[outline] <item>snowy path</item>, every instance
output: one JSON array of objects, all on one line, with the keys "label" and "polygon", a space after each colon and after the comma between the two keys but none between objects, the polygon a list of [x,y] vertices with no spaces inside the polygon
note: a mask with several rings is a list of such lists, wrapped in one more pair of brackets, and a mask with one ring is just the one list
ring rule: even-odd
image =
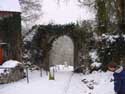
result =
[{"label": "snowy path", "polygon": [[[9,94],[7,93],[12,94],[42,94],[40,93],[49,94],[62,94],[66,85],[67,85],[67,82],[69,79],[71,72],[60,72],[56,73],[55,78],[56,76],[55,80],[48,80],[48,76],[44,75],[45,76],[41,78],[39,75],[39,72],[33,72],[35,73],[31,73],[33,74],[29,76],[31,76],[30,78],[30,82],[28,85],[25,78],[25,80],[18,81],[20,82],[13,83],[6,85],[1,85],[0,88],[0,94]],[[65,78],[64,76],[65,74]]]},{"label": "snowy path", "polygon": [[[48,80],[49,77],[48,77],[44,71],[43,76],[44,77],[40,77],[40,73],[39,71],[35,71],[31,73],[30,72],[29,79],[30,77],[30,82],[28,85],[26,79],[21,80],[17,82],[4,85],[0,85],[0,94],[114,94],[113,89],[113,83],[110,82],[111,76],[112,78],[112,73],[108,72],[107,73],[101,72],[97,72],[89,75],[85,75],[73,73],[73,72],[68,70],[64,71],[61,70],[55,73],[55,80]],[[91,87],[92,85],[93,89],[90,89],[89,86]],[[83,78],[85,81],[86,82],[82,82]]]},{"label": "snowy path", "polygon": [[72,82],[72,78],[74,74],[74,73],[71,73],[69,77],[69,78],[66,83],[62,94],[67,94],[68,89],[69,91],[71,80]]},{"label": "snowy path", "polygon": [[[76,75],[77,77],[77,75],[70,71],[59,71],[55,73],[55,80],[48,80],[48,76],[44,73],[43,77],[40,77],[40,73],[37,71],[33,71],[35,72],[30,73],[29,78],[30,78],[30,82],[31,83],[27,84],[26,79],[24,79],[20,81],[13,83],[4,85],[0,85],[0,94],[9,94],[7,93],[12,94],[42,94],[40,93],[47,94],[68,94],[69,90],[71,90],[70,88],[72,87],[73,81],[76,79],[76,83],[80,80],[75,78],[77,78],[78,77],[74,78]],[[73,93],[76,94],[78,93]]]},{"label": "snowy path", "polygon": [[84,85],[82,81],[81,81],[83,77],[82,76],[84,75],[80,74],[74,74],[70,83],[69,89],[68,90],[66,94],[90,94],[86,91],[91,91],[86,87],[88,86]]}]

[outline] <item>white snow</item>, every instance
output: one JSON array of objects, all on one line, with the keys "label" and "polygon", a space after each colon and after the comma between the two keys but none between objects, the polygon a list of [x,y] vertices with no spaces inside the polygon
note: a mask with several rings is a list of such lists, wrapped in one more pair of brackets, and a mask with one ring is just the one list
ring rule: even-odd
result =
[{"label": "white snow", "polygon": [[95,62],[91,64],[91,67],[93,68],[97,67],[95,68],[98,68],[103,64],[101,63]]},{"label": "white snow", "polygon": [[27,34],[23,41],[25,42],[26,41],[32,41],[33,38],[36,33],[36,32],[39,27],[38,25],[37,27],[32,29],[32,31],[28,33],[28,36]]},{"label": "white snow", "polygon": [[104,39],[108,39],[106,40],[112,43],[116,41],[116,39],[120,36],[118,35],[110,35],[102,34],[102,38]]},{"label": "white snow", "polygon": [[17,66],[17,65],[21,63],[15,60],[9,60],[5,62],[0,66],[1,67],[6,67],[13,68]]},{"label": "white snow", "polygon": [[[48,80],[49,77],[48,76],[44,71],[42,77],[40,77],[40,72],[38,71],[34,71],[29,73],[29,83],[27,83],[26,78],[17,82],[12,83],[3,85],[0,85],[0,94],[114,94],[113,87],[113,82],[110,82],[111,78],[113,78],[112,76],[112,72],[93,72],[92,74],[86,75],[73,73],[70,67],[68,71],[68,67],[66,68],[61,67],[61,69],[58,69],[56,73],[55,71],[55,80]],[[94,89],[91,89],[92,88]]]},{"label": "white snow", "polygon": [[35,32],[31,32],[31,33],[27,35],[24,39],[24,41],[32,41],[33,38],[36,33]]},{"label": "white snow", "polygon": [[98,57],[97,52],[98,51],[94,50],[90,52],[89,53],[89,54],[91,58],[93,63],[91,65],[92,68],[96,68],[94,67],[99,68],[102,64],[98,62]]},{"label": "white snow", "polygon": [[113,79],[113,75],[112,77],[113,73],[108,71],[109,72],[93,72],[92,74],[84,76],[83,79],[86,79],[86,82],[88,83],[84,84],[88,87],[92,87],[95,88],[87,91],[89,93],[83,93],[86,94],[114,94],[113,86],[114,88],[113,84],[113,80],[111,83],[111,79]]},{"label": "white snow", "polygon": [[21,12],[20,3],[19,5],[19,0],[1,0],[0,3],[0,11],[4,11],[13,12]]},{"label": "white snow", "polygon": [[95,62],[98,57],[97,55],[97,51],[95,49],[93,52],[92,50],[89,54],[93,62]]}]

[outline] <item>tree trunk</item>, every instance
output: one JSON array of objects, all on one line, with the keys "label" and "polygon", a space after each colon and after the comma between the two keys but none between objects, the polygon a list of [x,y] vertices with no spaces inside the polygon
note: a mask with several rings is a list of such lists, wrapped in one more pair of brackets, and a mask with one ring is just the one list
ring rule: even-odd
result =
[{"label": "tree trunk", "polygon": [[97,16],[98,28],[99,34],[101,34],[107,32],[107,26],[108,20],[108,16],[105,3],[107,1],[103,0],[96,0]]},{"label": "tree trunk", "polygon": [[123,0],[117,0],[116,3],[117,8],[116,8],[117,10],[117,14],[118,24],[121,31],[121,32],[125,32],[125,1]]}]

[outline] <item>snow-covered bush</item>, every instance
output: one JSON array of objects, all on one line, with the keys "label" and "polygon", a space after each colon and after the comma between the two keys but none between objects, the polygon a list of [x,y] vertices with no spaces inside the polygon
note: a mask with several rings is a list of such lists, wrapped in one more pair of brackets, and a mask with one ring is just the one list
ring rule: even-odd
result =
[{"label": "snow-covered bush", "polygon": [[106,34],[102,34],[99,47],[98,50],[100,61],[101,61],[103,65],[103,69],[105,70],[107,68],[106,65],[111,62],[115,62],[119,64],[120,64],[122,59],[125,58],[125,35],[116,35]]},{"label": "snow-covered bush", "polygon": [[[25,36],[23,39],[23,50],[24,48],[23,53],[23,62],[27,64],[30,66],[32,64],[28,64],[33,62],[32,59],[33,58],[32,54],[34,50],[33,49],[34,45],[32,44],[33,42],[32,41],[34,36],[37,32],[37,30],[39,26],[33,26],[31,30],[29,30],[29,31]],[[36,54],[34,56],[38,57]],[[38,52],[39,52],[39,51],[38,50]],[[28,62],[29,63],[27,63],[27,62]]]},{"label": "snow-covered bush", "polygon": [[92,71],[99,70],[102,64],[101,62],[100,64],[99,58],[97,53],[97,49],[95,50],[93,50],[89,52],[89,55],[92,63],[90,65],[90,74]]}]

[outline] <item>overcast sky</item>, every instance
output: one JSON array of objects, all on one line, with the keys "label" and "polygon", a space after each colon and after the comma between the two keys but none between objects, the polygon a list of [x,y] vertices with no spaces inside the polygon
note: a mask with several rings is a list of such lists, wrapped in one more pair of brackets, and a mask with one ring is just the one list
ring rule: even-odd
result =
[{"label": "overcast sky", "polygon": [[[43,6],[42,9],[44,14],[43,15],[39,21],[37,22],[40,23],[45,24],[52,23],[52,22],[56,24],[64,24],[72,22],[76,22],[77,20],[88,19],[94,19],[94,15],[93,12],[88,10],[87,7],[81,8],[78,6],[78,4],[77,0],[70,0],[68,3],[64,2],[60,2],[60,4],[59,6],[56,2],[56,0],[43,0],[42,5]],[[65,0],[61,0],[63,1]]]},{"label": "overcast sky", "polygon": [[19,6],[19,1],[17,0],[1,0],[0,3],[0,11],[10,11],[17,12],[21,12],[20,5]]}]

